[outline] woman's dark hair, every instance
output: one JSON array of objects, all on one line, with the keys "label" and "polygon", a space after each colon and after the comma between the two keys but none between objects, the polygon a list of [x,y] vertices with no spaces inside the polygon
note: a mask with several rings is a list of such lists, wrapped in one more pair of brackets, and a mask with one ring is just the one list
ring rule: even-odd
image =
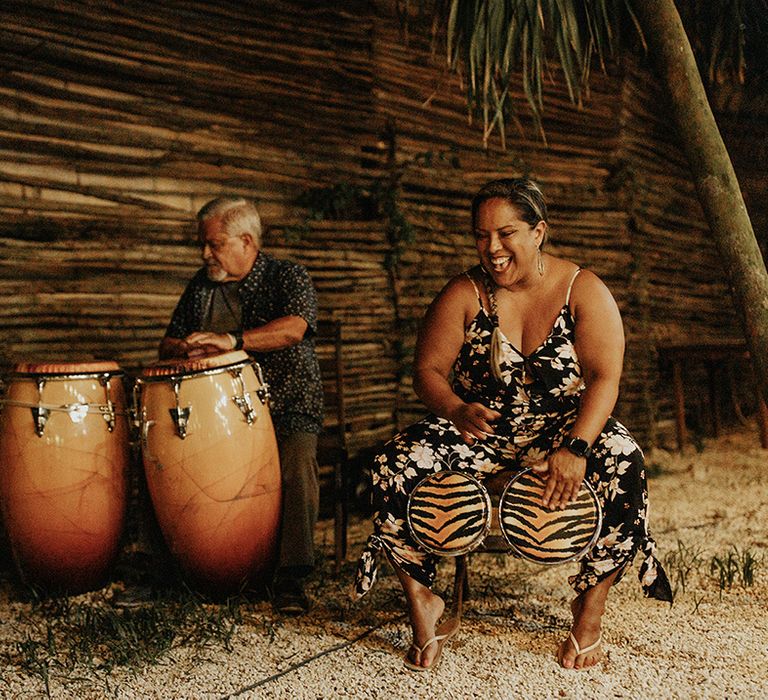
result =
[{"label": "woman's dark hair", "polygon": [[[491,199],[503,199],[518,210],[521,218],[532,227],[543,221],[548,224],[546,203],[539,187],[534,181],[526,178],[506,178],[492,181],[482,186],[472,199],[471,209],[473,229],[476,224],[479,208],[485,202]],[[542,245],[546,241],[546,232]]]}]

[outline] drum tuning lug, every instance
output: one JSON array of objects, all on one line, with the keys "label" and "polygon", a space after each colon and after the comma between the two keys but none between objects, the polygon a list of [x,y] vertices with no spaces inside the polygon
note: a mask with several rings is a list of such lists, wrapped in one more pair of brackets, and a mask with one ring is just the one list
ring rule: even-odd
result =
[{"label": "drum tuning lug", "polygon": [[35,426],[35,432],[38,437],[42,437],[44,433],[45,427],[50,414],[50,410],[41,406],[34,406],[30,408]]},{"label": "drum tuning lug", "polygon": [[187,427],[191,411],[191,407],[182,408],[178,407],[176,408],[168,409],[172,419],[176,425],[178,434],[181,439],[185,439],[187,432]]},{"label": "drum tuning lug", "polygon": [[172,386],[174,392],[176,404],[175,408],[168,409],[172,419],[175,423],[177,428],[177,433],[182,440],[186,438],[188,421],[191,411],[191,405],[185,408],[181,408],[180,403],[180,391],[181,379],[173,379]]},{"label": "drum tuning lug", "polygon": [[107,424],[108,430],[110,433],[113,432],[115,425],[115,415],[112,405],[104,407],[101,407],[102,416]]},{"label": "drum tuning lug", "polygon": [[160,470],[162,468],[162,464],[155,459],[153,455],[150,454],[149,438],[149,429],[156,424],[156,421],[147,419],[146,410],[143,408],[140,420],[140,444],[143,455],[148,462],[154,462]]},{"label": "drum tuning lug", "polygon": [[252,362],[252,366],[261,386],[256,391],[257,396],[263,405],[267,404],[270,398],[269,385],[265,382],[261,366],[256,362]]},{"label": "drum tuning lug", "polygon": [[113,432],[115,425],[115,414],[113,402],[111,400],[111,382],[109,374],[106,374],[101,377],[101,382],[105,390],[106,400],[106,405],[100,407],[101,412],[110,433]]},{"label": "drum tuning lug", "polygon": [[46,378],[37,376],[38,406],[34,406],[30,409],[32,413],[33,419],[35,426],[35,432],[38,437],[42,437],[44,432],[46,423],[50,416],[50,409],[42,407],[42,395],[46,382]]},{"label": "drum tuning lug", "polygon": [[131,393],[132,398],[130,407],[129,407],[128,412],[129,418],[133,427],[137,431],[141,429],[142,419],[139,413],[141,384],[141,379],[137,379],[132,388]]},{"label": "drum tuning lug", "polygon": [[267,385],[264,385],[256,390],[256,394],[259,399],[264,406],[269,402],[270,394],[269,389]]},{"label": "drum tuning lug", "polygon": [[254,410],[253,403],[249,392],[245,391],[245,385],[242,376],[242,368],[238,368],[230,372],[233,378],[237,383],[241,395],[231,397],[233,401],[236,404],[243,414],[248,424],[251,425],[255,422],[257,416]]},{"label": "drum tuning lug", "polygon": [[232,397],[233,402],[236,404],[243,414],[248,424],[251,425],[255,422],[257,416],[252,403],[249,393],[245,393],[241,396],[236,396]]}]

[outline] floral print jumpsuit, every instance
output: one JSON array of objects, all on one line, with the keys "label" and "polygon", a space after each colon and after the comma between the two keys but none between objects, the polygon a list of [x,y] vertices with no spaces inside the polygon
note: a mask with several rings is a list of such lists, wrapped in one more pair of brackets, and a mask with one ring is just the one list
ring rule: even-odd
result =
[{"label": "floral print jumpsuit", "polygon": [[[477,402],[503,413],[494,426],[495,434],[468,446],[450,420],[431,415],[405,429],[387,443],[372,465],[374,532],[369,539],[359,562],[355,585],[358,596],[366,593],[376,580],[377,556],[382,549],[405,573],[428,587],[435,579],[437,557],[421,549],[413,539],[406,522],[407,497],[416,485],[429,474],[447,469],[463,470],[481,481],[487,475],[503,470],[516,472],[539,463],[558,448],[576,418],[584,385],[574,345],[575,324],[569,305],[571,291],[578,269],[569,285],[564,304],[546,340],[526,357],[502,336],[501,380],[495,379],[491,371],[490,354],[491,335],[498,324],[493,294],[489,288],[491,311],[487,313],[473,280],[480,308],[466,330],[463,345],[454,365],[453,389],[466,403]],[[587,461],[586,478],[594,489],[603,509],[602,529],[596,544],[580,562],[580,570],[568,580],[577,593],[589,589],[618,568],[617,583],[640,550],[643,558],[639,576],[645,595],[670,602],[672,595],[668,579],[655,555],[656,545],[647,531],[648,504],[643,454],[625,427],[611,416],[593,446],[593,452]]]}]

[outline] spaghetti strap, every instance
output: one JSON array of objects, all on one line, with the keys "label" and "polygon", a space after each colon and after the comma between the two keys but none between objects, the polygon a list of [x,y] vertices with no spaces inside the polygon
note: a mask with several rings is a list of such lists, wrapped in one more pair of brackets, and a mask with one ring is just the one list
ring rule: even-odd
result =
[{"label": "spaghetti strap", "polygon": [[580,272],[582,268],[577,268],[570,282],[567,292],[566,300],[565,301],[565,305],[568,306],[570,302],[571,291],[576,278]]},{"label": "spaghetti strap", "polygon": [[464,274],[468,278],[472,285],[476,294],[480,308],[484,309],[483,301],[478,288],[475,282],[472,277],[467,270]]}]

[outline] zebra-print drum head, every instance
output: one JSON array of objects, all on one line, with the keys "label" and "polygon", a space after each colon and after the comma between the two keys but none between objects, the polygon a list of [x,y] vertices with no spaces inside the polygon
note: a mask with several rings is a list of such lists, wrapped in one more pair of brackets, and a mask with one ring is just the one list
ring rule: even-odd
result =
[{"label": "zebra-print drum head", "polygon": [[513,550],[523,558],[543,565],[556,565],[577,560],[584,556],[597,540],[602,525],[602,514],[599,502],[592,487],[584,480],[575,501],[563,508],[551,511],[541,503],[546,483],[544,479],[528,468],[512,478],[503,492],[499,505],[499,519],[502,535]]},{"label": "zebra-print drum head", "polygon": [[458,556],[471,551],[480,545],[490,529],[491,519],[491,499],[485,487],[474,477],[459,471],[447,470],[432,474],[421,481],[410,494],[407,510],[407,519],[412,535],[419,545],[431,553],[444,556]]}]

